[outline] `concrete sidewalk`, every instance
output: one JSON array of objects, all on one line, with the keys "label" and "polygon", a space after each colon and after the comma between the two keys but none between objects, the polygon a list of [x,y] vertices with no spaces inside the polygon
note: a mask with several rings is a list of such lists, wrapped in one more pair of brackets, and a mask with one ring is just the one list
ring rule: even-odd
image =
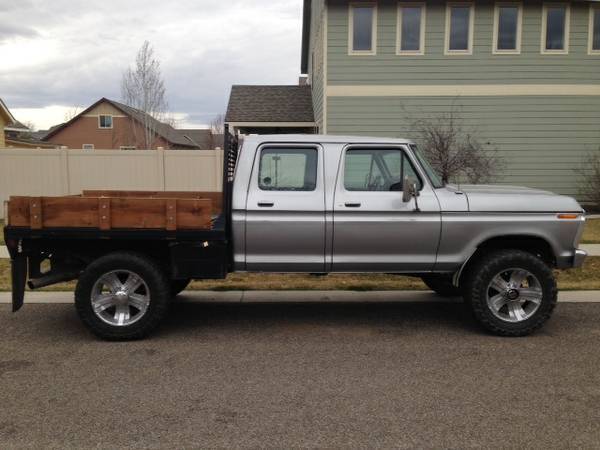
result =
[{"label": "concrete sidewalk", "polygon": [[[436,303],[456,303],[462,301],[458,298],[450,299],[440,297],[429,291],[224,291],[186,291],[177,297],[177,301],[189,303],[395,303]],[[25,302],[33,304],[67,304],[73,302],[73,292],[26,292]],[[570,303],[600,303],[600,290],[596,291],[563,291],[559,293],[559,301]],[[0,304],[6,304],[11,302],[11,292],[0,292]]]}]

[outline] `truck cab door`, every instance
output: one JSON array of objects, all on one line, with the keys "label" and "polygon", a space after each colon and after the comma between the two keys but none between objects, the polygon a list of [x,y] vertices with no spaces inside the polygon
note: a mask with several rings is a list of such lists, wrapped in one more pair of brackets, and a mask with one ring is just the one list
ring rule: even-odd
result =
[{"label": "truck cab door", "polygon": [[246,271],[298,272],[323,272],[325,268],[325,206],[323,166],[323,150],[319,145],[265,144],[257,149],[250,181],[246,207]]},{"label": "truck cab door", "polygon": [[[332,267],[336,272],[415,272],[431,270],[435,263],[440,236],[441,220],[439,203],[434,191],[418,168],[417,163],[405,146],[357,145],[345,147],[342,153],[334,200]],[[414,179],[419,189],[418,212],[413,198],[405,204],[402,198],[402,182],[405,176]]]}]

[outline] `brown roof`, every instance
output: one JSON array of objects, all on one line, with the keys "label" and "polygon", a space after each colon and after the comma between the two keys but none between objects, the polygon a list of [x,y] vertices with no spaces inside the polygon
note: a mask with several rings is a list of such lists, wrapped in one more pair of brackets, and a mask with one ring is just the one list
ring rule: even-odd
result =
[{"label": "brown roof", "polygon": [[311,90],[311,86],[283,85],[260,86],[252,85],[234,85],[232,87],[225,122],[314,122]]}]

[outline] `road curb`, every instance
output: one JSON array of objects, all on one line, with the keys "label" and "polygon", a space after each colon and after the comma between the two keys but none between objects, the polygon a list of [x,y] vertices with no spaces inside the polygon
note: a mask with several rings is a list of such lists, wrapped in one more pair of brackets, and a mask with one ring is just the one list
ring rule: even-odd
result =
[{"label": "road curb", "polygon": [[[177,301],[183,303],[461,303],[460,298],[442,298],[430,291],[224,291],[186,291],[177,297]],[[68,304],[73,303],[73,292],[26,292],[25,302],[32,304]],[[563,291],[559,293],[559,303],[600,303],[600,290],[594,291]],[[11,292],[0,292],[0,304],[11,304]]]}]

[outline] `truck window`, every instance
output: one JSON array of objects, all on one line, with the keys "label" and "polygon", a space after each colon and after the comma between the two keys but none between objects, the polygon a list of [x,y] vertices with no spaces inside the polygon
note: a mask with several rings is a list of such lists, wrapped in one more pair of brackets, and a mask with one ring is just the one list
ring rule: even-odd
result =
[{"label": "truck window", "polygon": [[258,185],[261,190],[278,191],[315,191],[317,174],[318,154],[316,149],[298,148],[266,148],[261,150]]},{"label": "truck window", "polygon": [[344,171],[344,187],[350,191],[402,191],[402,181],[406,175],[416,181],[420,189],[422,185],[418,176],[406,154],[401,149],[351,149],[346,152]]}]

